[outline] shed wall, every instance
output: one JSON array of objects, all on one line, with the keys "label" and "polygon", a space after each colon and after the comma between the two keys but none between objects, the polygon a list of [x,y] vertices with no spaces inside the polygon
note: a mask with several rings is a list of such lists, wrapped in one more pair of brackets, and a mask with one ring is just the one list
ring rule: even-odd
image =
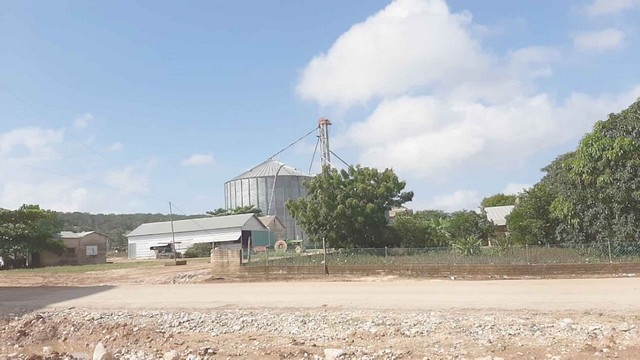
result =
[{"label": "shed wall", "polygon": [[[183,253],[194,244],[199,243],[204,243],[225,241],[232,241],[240,239],[242,227],[236,227],[234,228],[229,228],[213,230],[206,230],[190,232],[175,233],[176,250]],[[149,248],[153,246],[164,245],[172,242],[173,240],[171,232],[166,234],[159,234],[139,236],[132,236],[128,238],[129,244],[135,244],[135,251],[132,257],[130,251],[130,258],[141,259],[154,259],[156,255],[154,251]]]}]

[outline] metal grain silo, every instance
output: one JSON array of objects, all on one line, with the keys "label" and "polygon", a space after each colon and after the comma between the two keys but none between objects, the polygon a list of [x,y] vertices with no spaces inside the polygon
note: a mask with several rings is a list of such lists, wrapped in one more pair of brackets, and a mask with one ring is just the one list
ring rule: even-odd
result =
[{"label": "metal grain silo", "polygon": [[312,177],[276,160],[268,160],[248,171],[226,182],[224,186],[225,194],[225,208],[230,209],[238,207],[252,205],[261,210],[264,215],[276,215],[285,226],[285,239],[305,239],[306,237],[303,231],[289,214],[285,207],[286,200],[297,199],[306,196],[303,183]]}]

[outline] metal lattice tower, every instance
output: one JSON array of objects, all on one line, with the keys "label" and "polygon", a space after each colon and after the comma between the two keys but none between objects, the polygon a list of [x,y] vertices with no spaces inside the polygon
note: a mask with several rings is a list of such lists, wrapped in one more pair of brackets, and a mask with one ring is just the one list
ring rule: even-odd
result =
[{"label": "metal lattice tower", "polygon": [[321,163],[323,168],[326,166],[331,166],[330,153],[331,155],[329,144],[329,126],[331,123],[328,119],[324,118],[320,118],[318,121],[319,136],[321,147]]}]

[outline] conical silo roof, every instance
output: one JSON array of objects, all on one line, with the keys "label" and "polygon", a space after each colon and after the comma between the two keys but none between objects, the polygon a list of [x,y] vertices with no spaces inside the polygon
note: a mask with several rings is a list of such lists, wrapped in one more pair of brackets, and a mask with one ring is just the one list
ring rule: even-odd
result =
[{"label": "conical silo roof", "polygon": [[237,176],[231,180],[245,179],[250,178],[267,177],[280,176],[294,176],[309,177],[311,175],[305,174],[298,170],[285,164],[275,160],[268,160]]}]

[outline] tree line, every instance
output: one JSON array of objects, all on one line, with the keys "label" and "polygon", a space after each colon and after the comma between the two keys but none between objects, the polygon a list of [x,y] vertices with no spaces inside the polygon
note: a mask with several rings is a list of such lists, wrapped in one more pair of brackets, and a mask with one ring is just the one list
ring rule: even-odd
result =
[{"label": "tree line", "polygon": [[628,108],[618,113],[610,114],[606,120],[597,122],[592,131],[583,137],[575,150],[559,156],[543,169],[544,175],[539,182],[519,196],[514,210],[507,218],[507,227],[514,242],[530,244],[583,243],[613,242],[631,244],[640,241],[640,98]]}]

